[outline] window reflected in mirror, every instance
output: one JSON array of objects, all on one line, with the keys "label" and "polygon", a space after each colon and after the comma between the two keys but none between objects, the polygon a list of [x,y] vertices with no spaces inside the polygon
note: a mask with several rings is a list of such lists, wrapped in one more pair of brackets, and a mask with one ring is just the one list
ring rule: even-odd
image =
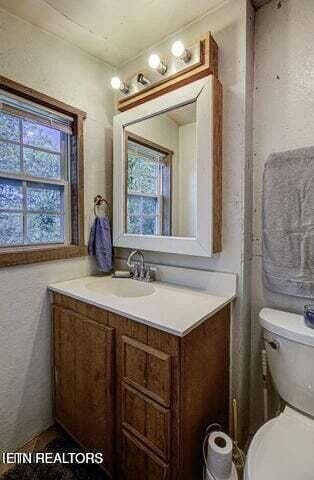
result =
[{"label": "window reflected in mirror", "polygon": [[126,199],[125,233],[135,235],[171,236],[184,237],[195,237],[196,175],[196,103],[194,102],[130,125],[125,129]]},{"label": "window reflected in mirror", "polygon": [[128,187],[127,196],[127,233],[131,234],[146,235],[170,235],[171,229],[171,165],[173,152],[151,142],[138,136],[128,134],[128,142],[127,183]]}]

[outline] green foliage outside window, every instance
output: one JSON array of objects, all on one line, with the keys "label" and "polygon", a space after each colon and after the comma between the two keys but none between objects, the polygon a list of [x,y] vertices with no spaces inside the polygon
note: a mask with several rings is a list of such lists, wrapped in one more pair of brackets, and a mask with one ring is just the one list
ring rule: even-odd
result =
[{"label": "green foliage outside window", "polygon": [[128,174],[127,181],[128,187],[127,218],[127,233],[131,234],[154,235],[158,233],[158,186],[160,182],[158,178],[159,170],[159,163],[154,159],[150,159],[145,156],[135,152],[130,148],[128,151]]},{"label": "green foliage outside window", "polygon": [[[40,179],[36,182],[36,177],[48,180],[62,180],[64,166],[62,165],[61,146],[62,135],[67,136],[57,129],[53,128],[6,113],[0,111],[0,246],[5,246],[34,243],[59,243],[64,241],[63,201],[64,191],[64,186],[51,183],[40,183]],[[7,173],[14,174],[15,178],[6,178]],[[22,175],[27,175],[27,180],[23,180]],[[16,178],[21,174],[21,178]]]}]

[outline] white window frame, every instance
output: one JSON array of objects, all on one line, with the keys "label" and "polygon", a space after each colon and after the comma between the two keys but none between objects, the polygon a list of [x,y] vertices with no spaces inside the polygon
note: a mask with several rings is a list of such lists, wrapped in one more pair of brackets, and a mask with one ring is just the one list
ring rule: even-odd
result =
[{"label": "white window frame", "polygon": [[[156,199],[157,203],[157,213],[154,215],[143,214],[142,211],[143,206],[141,201],[141,212],[138,214],[133,214],[134,217],[136,217],[140,218],[141,224],[141,231],[143,227],[143,220],[146,218],[152,218],[156,219],[156,235],[160,235],[162,224],[162,210],[160,207],[162,201],[162,197],[161,195],[157,195],[141,193],[138,192],[128,191],[128,197],[131,196],[136,196],[142,199],[143,198],[151,198]],[[142,233],[141,233],[141,235],[146,235]]]}]

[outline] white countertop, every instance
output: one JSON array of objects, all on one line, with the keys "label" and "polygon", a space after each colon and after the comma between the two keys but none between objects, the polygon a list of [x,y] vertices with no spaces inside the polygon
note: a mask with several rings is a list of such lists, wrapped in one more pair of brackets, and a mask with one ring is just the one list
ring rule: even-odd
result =
[{"label": "white countertop", "polygon": [[[235,296],[236,278],[235,274],[223,274],[217,273],[216,282],[225,280],[219,276],[225,276],[226,284],[226,294],[211,294],[204,283],[200,286],[198,281],[198,288],[157,281],[149,283],[144,283],[129,279],[114,279],[109,276],[104,277],[92,276],[53,284],[47,287],[51,290],[109,311],[162,330],[178,336],[184,336],[194,328],[233,300]],[[180,269],[164,266],[162,278],[167,279],[168,272],[164,269],[170,269],[173,281],[173,272]],[[195,277],[197,271],[183,269]],[[143,292],[146,296],[126,296],[135,294]],[[206,274],[216,275],[212,272],[203,272],[203,278]]]}]

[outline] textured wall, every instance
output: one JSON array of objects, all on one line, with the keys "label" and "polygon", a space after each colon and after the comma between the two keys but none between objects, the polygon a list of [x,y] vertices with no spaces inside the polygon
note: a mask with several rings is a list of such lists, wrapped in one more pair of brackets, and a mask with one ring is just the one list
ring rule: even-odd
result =
[{"label": "textured wall", "polygon": [[[129,78],[146,64],[149,54],[156,51],[162,55],[169,52],[173,41],[180,38],[188,45],[199,39],[202,34],[211,31],[219,47],[219,76],[224,89],[223,124],[223,251],[210,259],[177,255],[151,253],[147,252],[144,256],[152,262],[210,270],[235,272],[239,275],[238,298],[233,310],[232,341],[232,393],[239,398],[241,413],[241,423],[243,427],[248,419],[249,361],[250,339],[250,300],[249,296],[250,272],[250,226],[251,220],[250,209],[251,205],[250,188],[251,137],[252,121],[251,117],[253,29],[254,16],[251,4],[243,0],[225,1],[224,6],[211,12],[199,21],[178,32],[122,67],[119,72],[123,79]],[[118,253],[120,258],[125,258],[128,252],[119,248]]]},{"label": "textured wall", "polygon": [[[50,357],[50,321],[47,302],[46,286],[50,283],[86,275],[93,270],[93,263],[86,259],[75,259],[67,261],[52,262],[29,266],[5,268],[0,268],[0,450],[12,450],[21,445],[51,424]],[[107,87],[111,74],[110,69],[100,61],[65,42],[0,9],[0,52],[1,74],[88,112],[85,128],[85,212],[87,233],[93,196],[98,193],[105,193],[105,182],[107,186],[107,194],[110,198],[111,178],[110,148],[111,140],[111,126],[113,103],[111,91]]]},{"label": "textured wall", "polygon": [[254,181],[253,248],[252,277],[252,334],[251,423],[253,432],[262,420],[262,398],[260,370],[260,330],[258,322],[258,313],[263,306],[268,306],[289,311],[302,312],[304,303],[308,300],[273,293],[265,290],[261,280],[261,213],[262,179],[264,164],[270,153],[314,145],[313,129],[314,119],[314,48],[314,2],[310,0],[274,0],[257,11],[256,18],[255,56],[254,154],[253,167]]}]

